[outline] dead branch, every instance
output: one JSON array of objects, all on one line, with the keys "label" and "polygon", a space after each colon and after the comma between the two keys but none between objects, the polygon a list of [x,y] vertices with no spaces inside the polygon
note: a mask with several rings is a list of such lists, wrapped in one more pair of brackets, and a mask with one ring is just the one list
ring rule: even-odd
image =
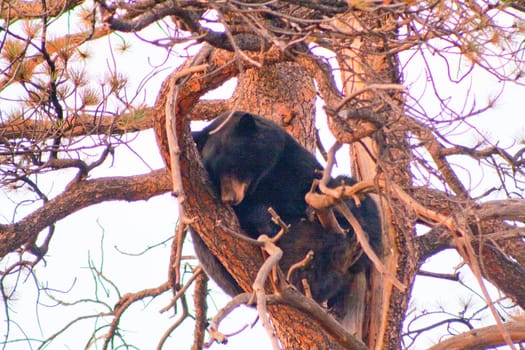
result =
[{"label": "dead branch", "polygon": [[302,287],[303,287],[305,296],[311,299],[313,299],[312,293],[311,292],[311,288],[307,280],[303,278],[301,281]]},{"label": "dead branch", "polygon": [[232,298],[224,307],[220,309],[210,322],[209,331],[211,338],[206,344],[205,347],[211,346],[212,342],[216,341],[221,344],[226,344],[228,337],[218,331],[220,322],[236,308],[241,305],[246,305],[252,298],[252,293],[242,293]]},{"label": "dead branch", "polygon": [[182,248],[185,237],[188,229],[188,225],[183,223],[179,221],[177,225],[175,236],[172,240],[171,251],[170,255],[169,276],[168,280],[170,281],[171,287],[173,292],[176,293],[180,289],[181,283],[181,279],[180,272],[182,256]]},{"label": "dead branch", "polygon": [[261,235],[257,240],[265,243],[262,249],[268,256],[259,270],[253,285],[254,294],[256,298],[256,305],[258,314],[269,337],[274,350],[280,349],[277,337],[268,317],[268,311],[266,305],[266,301],[265,284],[272,270],[278,269],[278,264],[283,254],[282,250],[274,244],[270,238],[265,235]]},{"label": "dead branch", "polygon": [[274,243],[278,242],[281,237],[289,230],[290,226],[290,225],[286,224],[273,208],[269,207],[271,208],[268,208],[268,212],[271,214],[272,220],[275,224],[276,224],[281,227],[280,231],[270,240]]},{"label": "dead branch", "polygon": [[[310,192],[305,195],[305,200],[311,207],[315,209],[318,218],[321,224],[324,229],[336,233],[345,234],[345,230],[341,227],[336,218],[332,208],[336,200],[340,198],[340,193],[338,193],[336,189],[332,189],[327,186],[331,178],[331,172],[335,162],[335,155],[338,149],[342,146],[340,143],[336,142],[330,149],[327,154],[327,163],[323,173],[322,178],[318,181],[314,179]],[[325,194],[331,194],[331,196],[327,196],[324,198],[315,192],[317,187]],[[330,204],[331,200],[326,200],[333,197],[334,201]],[[313,202],[317,202],[314,207]]]},{"label": "dead branch", "polygon": [[327,332],[336,339],[338,343],[342,345],[345,349],[362,350],[369,349],[361,341],[346,331],[337,320],[334,319],[332,315],[328,314],[319,304],[312,299],[305,296],[295,289],[293,288],[286,288],[281,290],[281,295],[268,296],[268,304],[281,304],[288,305],[297,309],[314,319],[317,320],[319,325]]},{"label": "dead branch", "polygon": [[[278,268],[278,264],[283,254],[282,250],[274,244],[288,231],[289,227],[277,214],[273,208],[269,208],[268,210],[272,216],[272,220],[277,224],[281,226],[281,230],[275,237],[271,238],[265,235],[258,236],[257,242],[251,239],[226,228],[228,232],[250,243],[258,243],[264,254],[268,256],[258,271],[252,286],[254,293],[254,300],[250,299],[249,304],[255,302],[259,317],[263,323],[264,328],[269,336],[274,349],[279,349],[278,341],[277,337],[268,317],[268,311],[266,307],[266,300],[265,285],[271,272],[274,271],[274,279],[280,274],[276,271]],[[222,334],[217,332],[218,322],[210,332],[214,334],[213,338],[220,342],[226,342],[226,337]],[[273,279],[271,285],[278,285]],[[235,303],[227,307],[235,307]]]},{"label": "dead branch", "polygon": [[195,308],[195,320],[194,341],[191,350],[199,350],[203,348],[204,342],[205,333],[207,325],[207,300],[206,300],[208,293],[208,276],[204,273],[200,273],[195,282],[194,292],[193,297]]},{"label": "dead branch", "polygon": [[179,158],[180,150],[179,144],[177,139],[176,108],[180,85],[177,84],[178,80],[186,78],[193,73],[203,71],[208,67],[200,63],[200,55],[188,63],[188,66],[181,70],[179,70],[169,78],[168,83],[170,86],[165,106],[166,124],[165,128],[169,151],[169,156],[170,172],[172,180],[173,192],[174,196],[177,197],[179,212],[179,220],[184,224],[189,224],[191,220],[185,215],[184,205],[183,207],[186,196],[183,189]]}]

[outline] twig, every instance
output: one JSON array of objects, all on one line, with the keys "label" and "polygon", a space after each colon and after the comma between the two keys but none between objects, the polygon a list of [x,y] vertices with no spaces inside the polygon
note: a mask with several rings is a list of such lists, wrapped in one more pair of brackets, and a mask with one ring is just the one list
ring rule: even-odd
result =
[{"label": "twig", "polygon": [[292,274],[298,269],[301,269],[308,265],[312,260],[314,257],[314,253],[311,249],[302,260],[292,265],[289,269],[286,276],[286,280],[290,282]]},{"label": "twig", "polygon": [[271,242],[274,243],[278,242],[283,235],[289,230],[290,226],[283,221],[280,216],[276,213],[274,209],[270,207],[269,209],[268,207],[268,212],[271,214],[273,222],[281,227],[281,229],[277,234],[277,235],[272,238],[271,237]]},{"label": "twig", "polygon": [[179,208],[183,212],[179,212],[181,222],[185,222],[184,213],[182,204],[185,200],[185,195],[182,184],[182,180],[179,157],[180,153],[180,148],[178,143],[176,125],[176,106],[178,95],[178,91],[179,89],[176,83],[176,74],[170,80],[170,87],[165,107],[166,121],[165,127],[169,146],[169,152],[171,169],[171,175],[173,190],[173,194],[177,197]]},{"label": "twig", "polygon": [[303,278],[301,281],[304,291],[305,296],[311,299],[313,299],[310,286],[307,280]]},{"label": "twig", "polygon": [[452,274],[448,274],[431,272],[423,270],[419,270],[417,274],[417,275],[422,276],[428,277],[437,278],[454,281],[459,281],[459,277],[458,273]]},{"label": "twig", "polygon": [[170,287],[168,282],[167,282],[156,288],[146,289],[136,293],[123,295],[114,307],[113,310],[113,320],[110,325],[108,332],[104,335],[105,340],[102,349],[106,349],[110,346],[110,342],[113,338],[118,330],[118,326],[123,313],[135,302],[143,299],[147,297],[154,297],[159,295],[168,290]]},{"label": "twig", "polygon": [[161,350],[163,347],[170,334],[189,316],[189,312],[187,302],[185,296],[186,295],[182,295],[181,302],[183,311],[179,318],[164,332],[164,333],[159,341],[158,345],[157,346],[157,350]]},{"label": "twig", "polygon": [[202,266],[198,265],[194,270],[192,275],[188,280],[183,287],[179,289],[175,295],[173,297],[169,304],[161,309],[160,310],[161,314],[171,309],[175,304],[180,297],[183,296],[186,291],[193,282],[198,276],[199,274],[204,273]]},{"label": "twig", "polygon": [[322,192],[323,190],[327,188],[329,182],[331,178],[331,175],[332,169],[335,163],[335,155],[340,148],[341,148],[342,144],[336,141],[331,147],[328,152],[327,155],[327,163],[325,168],[319,185]]},{"label": "twig", "polygon": [[347,103],[359,95],[372,90],[392,90],[405,91],[407,87],[401,84],[371,84],[364,87],[345,97],[335,108],[333,114],[337,114]]}]

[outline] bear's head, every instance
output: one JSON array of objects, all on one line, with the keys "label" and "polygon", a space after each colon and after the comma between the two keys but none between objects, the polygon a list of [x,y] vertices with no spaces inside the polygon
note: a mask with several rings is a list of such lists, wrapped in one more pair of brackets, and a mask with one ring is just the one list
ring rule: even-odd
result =
[{"label": "bear's head", "polygon": [[245,112],[236,111],[232,113],[228,112],[215,119],[212,123],[201,131],[192,133],[205,167],[212,181],[220,192],[222,202],[233,205],[237,205],[242,202],[246,195],[254,192],[260,182],[272,169],[281,157],[286,141],[286,132],[270,121],[258,116]]}]

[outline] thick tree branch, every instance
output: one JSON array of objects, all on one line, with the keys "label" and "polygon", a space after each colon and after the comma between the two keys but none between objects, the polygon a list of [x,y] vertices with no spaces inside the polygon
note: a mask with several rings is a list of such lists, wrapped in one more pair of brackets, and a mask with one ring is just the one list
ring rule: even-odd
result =
[{"label": "thick tree branch", "polygon": [[504,200],[496,200],[487,202],[480,204],[475,213],[481,220],[491,220],[489,219],[508,220],[518,221],[524,223],[525,223],[525,201],[520,199],[508,199]]},{"label": "thick tree branch", "polygon": [[[170,16],[174,16],[180,20],[184,28],[178,29],[188,29],[193,33],[193,37],[184,38],[184,40],[195,40],[199,42],[205,42],[217,48],[233,52],[237,48],[243,51],[259,52],[268,50],[270,47],[267,40],[259,35],[252,33],[232,33],[233,37],[227,33],[221,32],[216,32],[208,28],[201,26],[199,22],[200,16],[195,14],[200,13],[190,4],[191,9],[185,9],[186,5],[184,2],[169,1],[167,2],[155,3],[151,8],[142,8],[141,11],[132,11],[137,14],[131,18],[123,18],[119,16],[111,9],[105,19],[108,26],[113,30],[125,32],[136,32],[165,17]],[[200,11],[203,14],[208,7],[203,7]],[[104,3],[103,7],[108,8]]]},{"label": "thick tree branch", "polygon": [[159,169],[148,174],[125,177],[113,177],[82,181],[77,182],[68,187],[64,193],[50,200],[44,205],[16,223],[7,225],[0,225],[0,258],[16,250],[29,241],[33,241],[42,230],[71,214],[85,207],[106,201],[119,200],[131,201],[146,200],[152,197],[169,191],[171,186],[166,169]]},{"label": "thick tree branch", "polygon": [[[468,349],[485,349],[505,345],[506,343],[503,336],[496,326],[486,326],[488,327],[478,328],[441,341],[437,344],[429,349],[430,350]],[[525,341],[525,321],[511,321],[503,325],[505,330],[513,341],[513,342],[517,343]]]},{"label": "thick tree branch", "polygon": [[[60,126],[50,120],[18,119],[6,121],[0,121],[0,137],[9,140],[22,139],[43,140],[55,137],[58,134],[68,138],[79,137],[91,135],[121,135],[131,132],[143,131],[152,128],[154,124],[154,107],[147,107],[140,109],[136,109],[131,113],[126,113],[116,116],[95,117],[88,114],[72,116],[64,119]],[[233,102],[230,98],[226,100],[203,100],[198,102],[190,113],[189,119],[194,120],[210,120],[226,111],[231,110]]]},{"label": "thick tree branch", "polygon": [[496,246],[493,242],[484,242],[482,241],[477,244],[473,243],[474,251],[479,262],[483,276],[493,283],[506,295],[514,300],[521,308],[525,309],[525,268],[519,264]]},{"label": "thick tree branch", "polygon": [[[465,199],[461,199],[445,192],[425,187],[413,187],[409,192],[414,199],[423,206],[444,215],[459,215],[464,212],[469,218],[469,223],[472,227],[475,234],[483,233],[483,235],[506,231],[510,229],[509,225],[505,224],[502,220],[511,220],[523,222],[523,216],[520,212],[524,202],[518,199],[512,199],[496,201],[491,201],[483,203],[473,203]],[[496,241],[498,245],[505,247],[505,250],[522,264],[525,265],[525,245],[520,239],[519,235],[490,237]],[[433,255],[435,252],[428,252]]]},{"label": "thick tree branch", "polygon": [[19,139],[43,140],[61,135],[65,137],[78,137],[90,135],[108,135],[108,134],[121,135],[130,132],[142,131],[153,127],[153,108],[145,108],[141,110],[136,110],[132,113],[128,113],[117,116],[95,117],[91,115],[79,115],[65,118],[63,122],[59,125],[55,122],[48,120],[42,120],[28,119],[20,120],[16,119],[0,123],[0,137],[10,140]]},{"label": "thick tree branch", "polygon": [[449,248],[453,249],[454,247],[453,241],[447,228],[443,226],[438,225],[423,235],[419,236],[415,238],[417,250],[417,255],[416,257],[419,265],[423,264],[426,259],[439,252],[445,249]]},{"label": "thick tree branch", "polygon": [[330,0],[317,0],[313,1],[309,0],[285,0],[283,2],[292,4],[316,10],[323,13],[325,15],[334,15],[339,13],[343,13],[347,11],[349,7],[347,1],[343,1],[337,0],[336,1]]}]

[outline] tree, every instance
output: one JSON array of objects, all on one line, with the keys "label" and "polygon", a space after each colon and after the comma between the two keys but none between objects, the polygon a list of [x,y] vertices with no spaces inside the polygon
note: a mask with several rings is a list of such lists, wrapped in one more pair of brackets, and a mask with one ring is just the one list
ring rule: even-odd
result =
[{"label": "tree", "polygon": [[[525,304],[525,245],[523,241],[523,149],[518,142],[509,146],[495,142],[478,128],[478,120],[497,107],[498,98],[509,88],[522,89],[522,7],[521,3],[393,2],[352,3],[341,1],[226,2],[67,2],[7,2],[2,5],[2,101],[12,109],[2,111],[1,138],[2,186],[8,191],[23,191],[23,200],[37,202],[31,212],[21,218],[14,205],[13,219],[0,226],[0,253],[3,258],[2,288],[8,325],[12,325],[13,294],[45,259],[58,221],[83,208],[112,200],[138,201],[171,191],[178,197],[179,221],[171,246],[168,280],[158,286],[144,286],[143,291],[124,295],[96,319],[111,319],[105,327],[95,328],[88,344],[100,342],[106,348],[127,343],[120,326],[125,311],[139,301],[172,293],[178,319],[159,341],[159,348],[190,313],[185,292],[194,283],[195,348],[202,348],[206,325],[206,283],[201,268],[192,269],[192,278],[182,279],[185,233],[190,226],[195,239],[201,239],[245,291],[249,292],[264,261],[259,249],[230,233],[240,230],[231,209],[220,203],[207,180],[189,133],[189,120],[209,120],[223,111],[241,109],[267,116],[282,125],[311,150],[318,144],[314,126],[316,96],[322,100],[329,128],[338,143],[350,145],[351,173],[361,181],[350,193],[373,192],[382,210],[384,252],[369,278],[359,276],[349,292],[347,315],[336,321],[318,305],[286,287],[266,297],[271,323],[283,348],[361,348],[392,349],[408,346],[427,330],[438,329],[436,337],[455,335],[434,348],[511,345],[525,342],[524,323],[518,316]],[[117,50],[128,51],[125,33],[135,33],[146,45],[165,49],[167,61],[173,51],[182,58],[181,44],[188,52],[183,64],[165,76],[154,106],[143,101],[143,88],[166,63],[145,77],[132,95],[128,79],[121,74],[112,49],[105,77],[96,83],[82,67],[82,60],[90,55],[87,46],[101,38],[114,35],[123,39]],[[160,152],[169,167],[141,175],[94,177],[95,172],[120,148],[129,146],[127,136],[153,128],[156,133]],[[473,312],[471,302],[459,314],[447,309],[413,311],[409,303],[417,276],[450,279],[477,292],[485,303]],[[461,276],[430,273],[420,268],[428,258],[452,248],[475,278],[469,281]],[[506,83],[481,105],[471,85],[483,74]],[[205,100],[202,95],[237,77],[236,93],[226,100]],[[48,175],[65,174],[69,181],[51,198],[39,180]],[[78,16],[79,30],[65,34],[63,28],[73,13]],[[475,186],[468,183],[481,171],[495,176]],[[484,311],[495,326],[482,327],[474,321]],[[409,71],[425,75],[424,82],[403,78]],[[101,270],[91,266],[101,285],[109,283]],[[469,338],[468,328],[480,336]],[[337,147],[327,152],[329,162]],[[473,142],[457,134],[478,138]],[[234,301],[247,302],[245,294]],[[8,333],[5,344],[13,342]]]}]

